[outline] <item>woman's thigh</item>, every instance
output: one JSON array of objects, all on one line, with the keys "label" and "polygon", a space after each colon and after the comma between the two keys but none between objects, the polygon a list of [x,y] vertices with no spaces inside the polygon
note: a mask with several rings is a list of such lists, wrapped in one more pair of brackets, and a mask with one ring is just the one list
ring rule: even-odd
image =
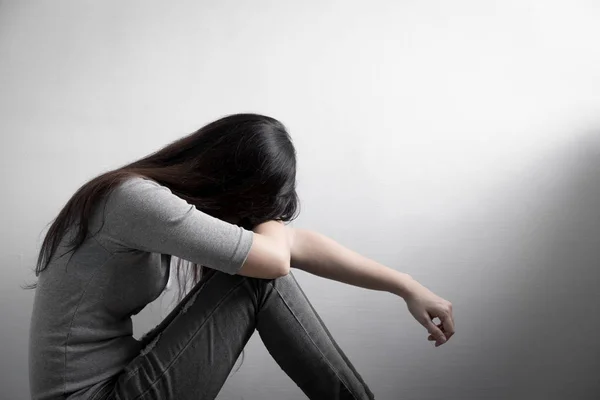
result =
[{"label": "woman's thigh", "polygon": [[255,278],[216,272],[207,279],[197,284],[168,316],[154,329],[141,340],[145,346],[140,353],[115,380],[111,395],[115,400],[152,399],[212,399],[216,397],[233,366],[255,329],[255,322],[258,284]]}]

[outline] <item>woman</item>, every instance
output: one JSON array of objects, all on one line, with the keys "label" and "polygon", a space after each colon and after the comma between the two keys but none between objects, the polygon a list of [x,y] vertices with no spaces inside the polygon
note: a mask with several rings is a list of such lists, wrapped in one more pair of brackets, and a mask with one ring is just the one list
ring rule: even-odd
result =
[{"label": "woman", "polygon": [[[102,399],[215,399],[255,328],[273,358],[310,399],[374,399],[372,392],[334,340],[290,271],[291,267],[364,288],[389,291],[404,298],[411,313],[430,333],[429,339],[441,345],[454,333],[451,305],[406,275],[367,259],[314,231],[292,228],[283,223],[295,219],[298,209],[295,148],[284,126],[273,118],[254,114],[240,114],[224,117],[140,160],[96,177],[78,190],[54,220],[42,244],[36,270],[38,278],[31,323],[30,346],[30,385],[33,399],[97,400]],[[171,256],[178,257],[177,272],[183,294],[189,282],[193,287],[161,323],[138,341],[132,337],[132,317],[162,293],[169,276]],[[180,271],[193,272],[192,277],[180,279]],[[437,316],[442,321],[438,326],[431,320]],[[182,260],[191,264],[180,270]]]}]

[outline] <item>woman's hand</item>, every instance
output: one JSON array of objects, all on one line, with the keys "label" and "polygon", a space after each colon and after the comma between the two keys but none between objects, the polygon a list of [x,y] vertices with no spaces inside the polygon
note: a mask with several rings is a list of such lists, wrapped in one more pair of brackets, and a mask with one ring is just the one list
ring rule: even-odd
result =
[{"label": "woman's hand", "polygon": [[[454,325],[454,320],[452,308],[452,304],[448,301],[436,295],[414,280],[414,284],[404,298],[406,302],[408,309],[418,322],[426,328],[429,333],[428,340],[432,341],[436,340],[435,347],[439,346],[446,342],[455,332]],[[441,322],[436,325],[432,320],[437,317]]]}]

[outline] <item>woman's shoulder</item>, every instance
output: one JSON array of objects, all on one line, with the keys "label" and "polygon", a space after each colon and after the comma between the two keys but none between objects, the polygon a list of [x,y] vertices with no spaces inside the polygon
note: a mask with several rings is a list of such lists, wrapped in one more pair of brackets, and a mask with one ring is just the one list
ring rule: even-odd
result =
[{"label": "woman's shoulder", "polygon": [[146,186],[163,187],[159,183],[155,181],[150,178],[142,176],[135,175],[127,177],[117,185],[118,188],[123,189],[127,189],[139,187],[148,187]]},{"label": "woman's shoulder", "polygon": [[182,199],[178,197],[167,187],[149,178],[138,176],[132,176],[126,178],[110,191],[107,201],[106,206],[110,213],[117,218],[130,219],[139,216],[140,218],[172,213],[180,214],[183,208],[186,212],[190,205]]},{"label": "woman's shoulder", "polygon": [[170,191],[166,186],[164,186],[149,178],[140,176],[132,176],[126,178],[120,182],[110,191],[109,196],[110,197],[119,201],[126,200],[130,198],[136,198],[140,196],[147,196],[158,190],[161,191],[165,190]]}]

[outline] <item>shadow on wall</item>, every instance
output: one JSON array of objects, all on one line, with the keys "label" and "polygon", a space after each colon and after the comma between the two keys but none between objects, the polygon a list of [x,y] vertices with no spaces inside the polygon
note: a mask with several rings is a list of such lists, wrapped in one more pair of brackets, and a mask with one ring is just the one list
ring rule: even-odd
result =
[{"label": "shadow on wall", "polygon": [[454,350],[448,349],[448,356],[456,367],[435,379],[450,392],[460,393],[465,398],[498,399],[595,399],[599,391],[600,351],[598,307],[600,299],[600,129],[584,135],[571,136],[568,141],[534,162],[477,201],[460,222],[441,230],[457,233],[445,241],[444,249],[449,259],[460,257],[467,273],[448,275],[448,286],[457,288],[455,306],[457,333]]},{"label": "shadow on wall", "polygon": [[[600,128],[591,133],[572,137],[569,143],[549,156],[539,170],[528,177],[530,195],[535,199],[522,217],[529,220],[524,226],[530,228],[519,235],[518,257],[508,256],[515,264],[509,267],[513,275],[498,281],[511,296],[502,296],[504,314],[499,315],[498,322],[504,326],[496,337],[500,345],[494,349],[509,387],[510,399],[592,399],[597,397],[600,386],[598,375],[600,368],[600,341],[595,337],[600,328],[598,309],[600,302],[600,186]],[[497,374],[498,380],[503,380],[502,374]]]}]

